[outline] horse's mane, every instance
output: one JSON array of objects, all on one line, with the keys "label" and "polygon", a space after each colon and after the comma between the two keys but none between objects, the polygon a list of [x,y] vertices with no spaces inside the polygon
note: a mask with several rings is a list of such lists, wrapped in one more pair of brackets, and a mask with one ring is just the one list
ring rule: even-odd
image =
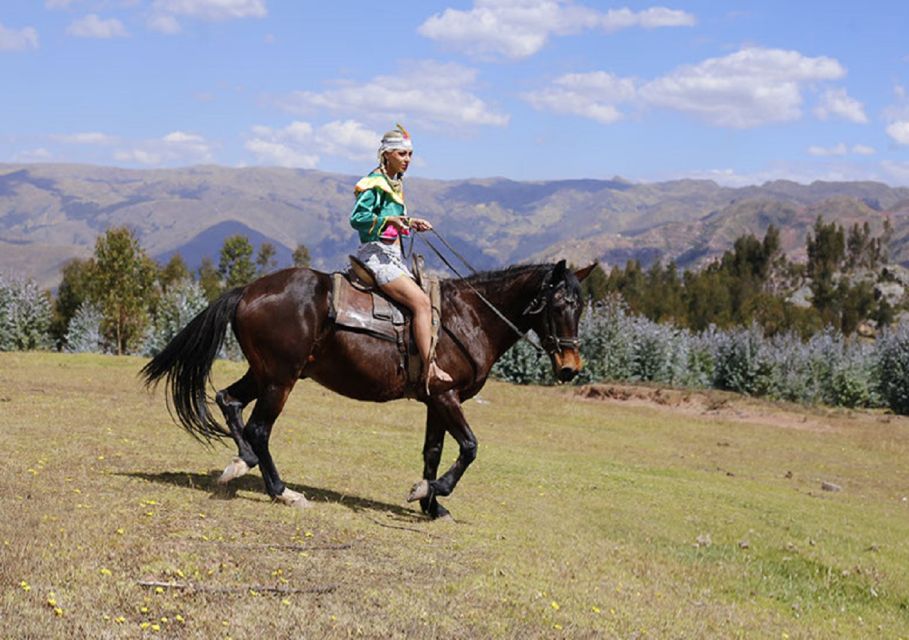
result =
[{"label": "horse's mane", "polygon": [[450,282],[467,282],[474,285],[492,282],[496,282],[529,272],[534,272],[546,269],[550,269],[553,265],[541,264],[527,264],[523,265],[513,265],[503,269],[480,272],[464,278],[451,278],[447,280]]}]

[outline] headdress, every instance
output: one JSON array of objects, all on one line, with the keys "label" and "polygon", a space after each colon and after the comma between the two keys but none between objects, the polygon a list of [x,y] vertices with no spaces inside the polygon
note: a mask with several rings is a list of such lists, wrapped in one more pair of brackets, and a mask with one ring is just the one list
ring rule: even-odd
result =
[{"label": "headdress", "polygon": [[380,166],[383,166],[383,156],[385,152],[398,149],[411,150],[413,149],[412,141],[410,135],[400,124],[396,124],[396,128],[387,132],[383,135],[377,155]]}]

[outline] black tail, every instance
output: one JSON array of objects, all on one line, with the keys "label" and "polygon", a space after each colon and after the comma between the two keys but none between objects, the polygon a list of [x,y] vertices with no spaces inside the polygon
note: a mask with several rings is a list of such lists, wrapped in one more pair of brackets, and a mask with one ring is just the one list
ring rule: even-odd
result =
[{"label": "black tail", "polygon": [[162,378],[166,378],[166,385],[178,421],[190,434],[203,442],[231,436],[226,428],[214,420],[210,412],[206,390],[209,383],[212,364],[221,348],[229,324],[233,318],[243,291],[241,287],[227,292],[200,313],[169,342],[167,346],[139,372],[145,379],[146,386],[156,386]]}]

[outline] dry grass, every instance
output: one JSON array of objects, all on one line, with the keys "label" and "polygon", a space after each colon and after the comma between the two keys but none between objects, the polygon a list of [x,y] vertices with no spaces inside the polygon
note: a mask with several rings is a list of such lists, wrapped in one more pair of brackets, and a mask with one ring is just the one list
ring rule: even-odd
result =
[{"label": "dry grass", "polygon": [[[465,410],[480,440],[480,456],[447,504],[457,523],[428,523],[402,499],[420,472],[423,416],[420,405],[410,402],[373,405],[347,401],[308,382],[297,386],[272,438],[277,463],[290,487],[305,492],[316,507],[304,513],[269,503],[257,472],[239,480],[233,493],[217,492],[213,479],[235,452],[226,448],[205,449],[170,422],[161,393],[147,395],[136,380],[140,359],[31,353],[0,355],[0,422],[4,456],[0,477],[0,638],[246,638],[355,637],[648,638],[909,638],[909,421],[880,414],[812,412],[713,398],[700,413],[676,405],[575,398],[571,390],[523,388],[493,383]],[[243,372],[236,364],[218,363],[215,381],[225,384]],[[838,493],[820,490],[823,480],[843,487]],[[446,462],[456,449],[449,439]],[[823,428],[792,428],[801,422]]]}]

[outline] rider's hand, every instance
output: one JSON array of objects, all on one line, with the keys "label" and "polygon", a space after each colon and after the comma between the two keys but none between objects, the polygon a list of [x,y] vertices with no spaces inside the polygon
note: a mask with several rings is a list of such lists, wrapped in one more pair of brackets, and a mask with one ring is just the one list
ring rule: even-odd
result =
[{"label": "rider's hand", "polygon": [[410,227],[416,231],[420,232],[424,231],[428,231],[432,229],[432,225],[425,219],[411,217],[410,219]]}]

